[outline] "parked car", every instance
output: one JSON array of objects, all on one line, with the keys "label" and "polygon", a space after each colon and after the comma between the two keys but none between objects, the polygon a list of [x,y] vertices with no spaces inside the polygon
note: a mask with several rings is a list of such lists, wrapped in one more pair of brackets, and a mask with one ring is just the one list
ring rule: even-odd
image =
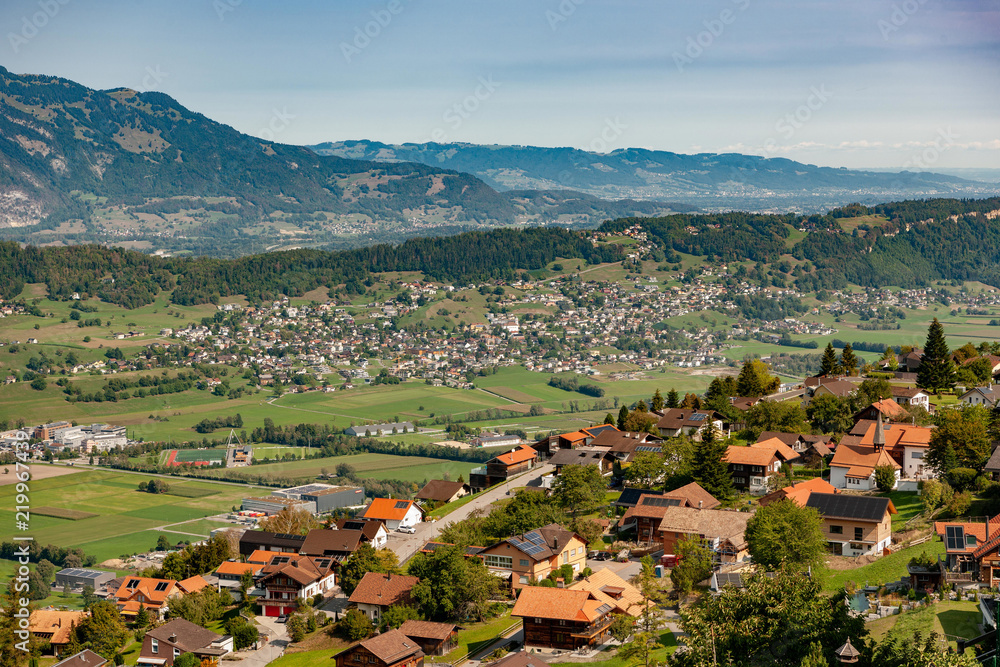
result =
[{"label": "parked car", "polygon": [[416,531],[414,527],[410,526],[402,526],[397,529],[397,532],[400,532],[410,534],[414,534]]},{"label": "parked car", "polygon": [[592,560],[601,561],[606,561],[611,560],[612,556],[611,556],[610,552],[604,551],[598,551]]}]

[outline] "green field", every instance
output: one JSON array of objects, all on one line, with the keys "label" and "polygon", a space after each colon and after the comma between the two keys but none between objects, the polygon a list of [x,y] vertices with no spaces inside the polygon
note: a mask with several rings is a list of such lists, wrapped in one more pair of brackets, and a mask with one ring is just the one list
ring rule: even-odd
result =
[{"label": "green field", "polygon": [[[158,535],[165,534],[172,541],[192,539],[156,530],[177,522],[200,518],[228,510],[249,493],[249,489],[231,485],[199,483],[198,487],[215,487],[218,492],[208,497],[192,498],[168,494],[151,494],[137,491],[138,482],[148,480],[147,476],[119,472],[81,471],[66,475],[31,482],[31,503],[38,506],[69,507],[91,513],[91,517],[73,520],[31,514],[29,534],[39,543],[82,548],[86,553],[95,555],[99,562],[123,554],[145,551],[155,546]],[[0,539],[9,540],[14,533],[14,512],[0,511],[3,527],[0,531]],[[0,501],[3,507],[13,507],[14,486],[0,486]],[[180,483],[181,489],[191,483]]]},{"label": "green field", "polygon": [[845,587],[848,582],[852,582],[858,588],[870,585],[883,585],[907,575],[907,565],[912,558],[925,552],[932,557],[945,554],[945,544],[936,538],[930,542],[901,550],[880,558],[871,564],[851,569],[835,571],[827,570],[823,576],[823,590],[827,592],[835,592]]},{"label": "green field", "polygon": [[876,620],[867,625],[873,638],[881,640],[884,636],[896,637],[902,640],[908,639],[919,633],[925,638],[931,633],[937,633],[942,639],[942,650],[945,643],[954,651],[957,638],[971,639],[980,636],[979,626],[982,616],[975,601],[944,601],[903,613]]},{"label": "green field", "polygon": [[[258,465],[237,470],[254,475],[271,475],[300,478],[304,480],[315,480],[324,470],[332,473],[338,464],[348,464],[355,468],[357,475],[362,478],[385,479],[397,479],[418,484],[430,479],[440,478],[445,473],[450,474],[452,479],[456,479],[461,475],[467,480],[471,470],[481,464],[423,457],[413,457],[366,453],[353,455],[301,460],[269,464]],[[226,471],[213,471],[218,477],[226,477]]]}]

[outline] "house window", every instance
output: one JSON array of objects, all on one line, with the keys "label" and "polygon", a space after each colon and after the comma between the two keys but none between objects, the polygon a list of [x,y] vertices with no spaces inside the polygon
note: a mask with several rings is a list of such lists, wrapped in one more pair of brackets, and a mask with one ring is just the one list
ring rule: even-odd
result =
[{"label": "house window", "polygon": [[560,633],[556,633],[552,636],[554,637],[554,641],[558,643],[563,641],[563,635]]},{"label": "house window", "polygon": [[857,540],[862,540],[863,538],[863,528],[859,527],[855,527],[854,535],[854,539]]},{"label": "house window", "polygon": [[924,454],[922,451],[912,451],[911,454],[911,459],[922,459]]},{"label": "house window", "polygon": [[744,469],[744,465],[742,464],[734,464],[734,470],[737,471],[743,471]]},{"label": "house window", "polygon": [[485,558],[485,566],[490,567],[508,569],[512,568],[513,557],[496,555],[487,555]]},{"label": "house window", "polygon": [[569,560],[569,553],[570,552],[566,551],[562,553],[563,564],[567,564]]},{"label": "house window", "polygon": [[158,654],[158,641],[156,638],[152,638],[151,641],[151,652],[154,654]]},{"label": "house window", "polygon": [[566,620],[562,619],[559,620],[559,625],[561,626],[565,626],[566,624]]},{"label": "house window", "polygon": [[529,582],[529,578],[525,575],[521,575],[519,578],[519,582],[522,584],[526,584]]},{"label": "house window", "polygon": [[543,620],[539,618],[535,618],[534,620],[536,624],[542,624],[543,622]]},{"label": "house window", "polygon": [[529,567],[529,561],[526,559],[520,559],[518,564],[522,567]]},{"label": "house window", "polygon": [[843,534],[843,526],[837,525],[832,525],[829,527],[831,535],[832,534]]},{"label": "house window", "polygon": [[175,647],[173,649],[173,657],[176,658],[181,655],[181,650]]}]

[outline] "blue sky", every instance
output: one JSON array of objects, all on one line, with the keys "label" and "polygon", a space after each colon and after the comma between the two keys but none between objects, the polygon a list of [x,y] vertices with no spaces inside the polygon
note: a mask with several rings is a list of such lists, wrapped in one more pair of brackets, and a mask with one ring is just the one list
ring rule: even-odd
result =
[{"label": "blue sky", "polygon": [[59,75],[96,88],[126,87],[167,92],[189,108],[247,133],[295,144],[362,138],[394,143],[432,140],[576,147],[602,151],[631,146],[682,152],[739,152],[780,156],[825,166],[915,168],[1000,167],[1000,3],[981,0],[533,0],[284,0],[4,0],[0,14],[5,36],[0,64],[15,72]]}]

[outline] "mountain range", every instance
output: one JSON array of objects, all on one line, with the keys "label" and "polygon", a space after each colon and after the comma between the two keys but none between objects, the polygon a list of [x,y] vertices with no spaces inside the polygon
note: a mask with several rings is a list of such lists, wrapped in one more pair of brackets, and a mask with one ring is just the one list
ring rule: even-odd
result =
[{"label": "mountain range", "polygon": [[413,162],[471,173],[499,191],[516,189],[575,190],[599,197],[686,201],[706,209],[787,212],[817,212],[854,202],[875,203],[904,198],[954,196],[964,197],[1000,193],[1000,184],[980,182],[937,173],[864,171],[808,165],[783,158],[770,158],[740,154],[683,154],[634,148],[598,153],[572,148],[555,148],[457,143],[390,144],[361,140],[322,143],[311,147],[320,154],[388,163]]}]

